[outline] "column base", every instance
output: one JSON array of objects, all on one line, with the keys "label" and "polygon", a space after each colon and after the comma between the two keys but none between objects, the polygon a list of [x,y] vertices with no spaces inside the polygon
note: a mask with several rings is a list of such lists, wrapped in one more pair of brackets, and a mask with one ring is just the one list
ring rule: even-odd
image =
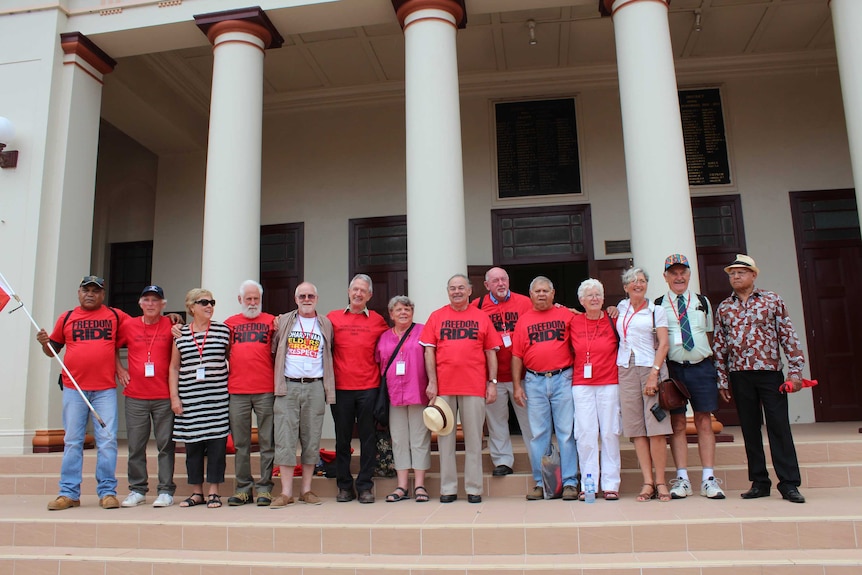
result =
[{"label": "column base", "polygon": [[[62,452],[64,449],[64,437],[65,433],[63,429],[53,429],[51,430],[36,430],[35,434],[32,440],[33,453],[45,453]],[[95,448],[95,440],[93,434],[85,434],[84,449],[91,449]]]},{"label": "column base", "polygon": [[[733,442],[735,437],[731,434],[721,433],[723,429],[723,424],[716,419],[712,414],[711,419],[712,430],[716,436],[716,443]],[[697,435],[697,431],[694,422],[693,416],[689,415],[687,418],[686,435],[687,433],[687,442],[696,444],[698,440]]]}]

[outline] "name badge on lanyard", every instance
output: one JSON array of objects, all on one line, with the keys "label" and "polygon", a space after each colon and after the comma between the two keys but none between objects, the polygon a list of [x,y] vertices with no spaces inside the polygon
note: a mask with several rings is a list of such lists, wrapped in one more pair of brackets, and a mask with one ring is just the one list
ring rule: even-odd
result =
[{"label": "name badge on lanyard", "polygon": [[145,377],[149,378],[155,376],[155,372],[154,363],[150,362],[145,362],[144,367],[144,372]]},{"label": "name badge on lanyard", "polygon": [[204,380],[206,376],[205,371],[205,367],[203,366],[199,366],[196,370],[196,380],[201,381],[199,380]]},{"label": "name badge on lanyard", "polygon": [[511,336],[508,332],[502,334],[502,340],[505,348],[507,348],[511,347],[512,343]]},{"label": "name badge on lanyard", "polygon": [[591,379],[592,377],[592,364],[590,363],[586,363],[584,364],[584,368],[583,375],[584,379]]},{"label": "name badge on lanyard", "polygon": [[683,343],[682,336],[681,332],[679,333],[675,333],[673,337],[673,345],[679,346],[684,344]]},{"label": "name badge on lanyard", "polygon": [[396,367],[396,375],[402,376],[405,375],[406,371],[406,365],[405,361],[397,361],[395,365]]}]

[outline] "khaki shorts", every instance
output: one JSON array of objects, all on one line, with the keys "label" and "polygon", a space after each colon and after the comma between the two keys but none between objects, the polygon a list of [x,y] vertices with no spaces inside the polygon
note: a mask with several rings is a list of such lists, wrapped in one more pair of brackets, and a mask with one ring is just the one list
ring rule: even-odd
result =
[{"label": "khaki shorts", "polygon": [[306,383],[287,381],[287,394],[283,396],[276,396],[273,409],[274,424],[275,464],[294,466],[296,459],[296,446],[299,441],[301,448],[301,464],[316,465],[320,458],[319,449],[325,410],[325,393],[322,379]]}]

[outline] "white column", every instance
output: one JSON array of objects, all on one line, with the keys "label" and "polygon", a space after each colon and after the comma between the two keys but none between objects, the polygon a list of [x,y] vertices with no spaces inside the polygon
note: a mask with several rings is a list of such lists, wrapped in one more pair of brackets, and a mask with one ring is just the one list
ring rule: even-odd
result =
[{"label": "white column", "polygon": [[[114,69],[115,62],[83,34],[73,32],[59,35],[63,56],[50,89],[51,94],[44,162],[45,174],[40,195],[33,191],[32,198],[40,198],[38,232],[33,234],[37,243],[33,301],[28,303],[38,322],[50,333],[57,318],[62,312],[78,304],[76,293],[81,277],[90,273],[104,275],[104,270],[92,268],[91,260],[96,170],[103,78]],[[59,371],[54,362],[46,361],[37,343],[30,348],[31,369],[28,378],[26,426],[30,429],[62,428],[61,412],[62,398],[53,385]],[[26,338],[32,342],[33,332],[29,331]],[[48,381],[52,381],[52,387],[45,387]]]},{"label": "white column", "polygon": [[[668,18],[667,0],[615,0],[612,7],[619,79],[631,230],[631,239],[634,264],[651,274],[650,295],[657,296],[667,289],[661,277],[664,259],[671,253],[683,253],[693,261],[696,257],[694,233],[682,129]],[[692,287],[697,290],[699,282],[696,266],[692,270]]]},{"label": "white column", "polygon": [[228,305],[217,305],[215,315],[216,319],[225,319],[235,307],[231,304],[242,280],[259,278],[260,205],[264,51],[269,42],[269,34],[262,26],[235,20],[226,20],[213,25],[207,35],[213,43],[214,56],[205,197],[202,260],[201,286],[211,291],[215,299]]},{"label": "white column", "polygon": [[858,0],[832,0],[830,2],[845,115],[856,195],[860,221],[862,221],[862,38],[859,33],[862,28],[862,3]]},{"label": "white column", "polygon": [[[465,217],[458,73],[456,47],[457,24],[462,14],[458,2],[452,1],[450,9],[424,8],[425,2],[412,2],[408,5],[416,10],[402,16],[405,38],[406,158],[406,188],[409,294],[416,304],[416,321],[424,321],[429,313],[446,302],[446,282],[454,273],[467,273]],[[434,2],[435,7],[447,2]]]}]

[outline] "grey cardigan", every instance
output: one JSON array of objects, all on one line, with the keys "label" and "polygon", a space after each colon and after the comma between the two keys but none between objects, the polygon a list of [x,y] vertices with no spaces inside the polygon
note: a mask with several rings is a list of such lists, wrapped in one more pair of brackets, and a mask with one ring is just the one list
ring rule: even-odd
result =
[{"label": "grey cardigan", "polygon": [[[272,350],[275,355],[274,386],[274,392],[276,396],[283,396],[287,394],[287,386],[284,375],[284,369],[290,330],[296,321],[297,310],[278,316],[278,329],[275,333],[272,344]],[[332,355],[332,338],[333,330],[331,322],[324,316],[318,314],[317,319],[323,339],[323,380],[326,404],[335,404],[335,384]]]}]

